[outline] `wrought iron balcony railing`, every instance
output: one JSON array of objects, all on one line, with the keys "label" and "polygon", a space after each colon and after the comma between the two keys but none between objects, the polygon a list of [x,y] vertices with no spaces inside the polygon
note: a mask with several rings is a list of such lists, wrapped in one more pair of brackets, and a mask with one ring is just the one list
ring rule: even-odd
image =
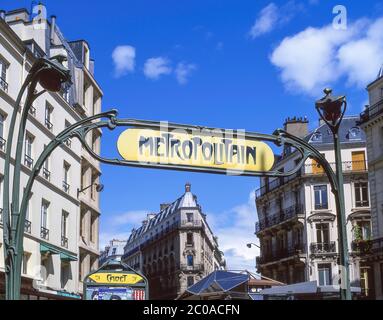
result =
[{"label": "wrought iron balcony railing", "polygon": [[181,223],[181,227],[202,227],[202,220],[190,220],[192,221],[186,220],[182,220]]},{"label": "wrought iron balcony railing", "polygon": [[30,106],[29,113],[31,115],[34,117],[36,117],[36,108],[32,106]]},{"label": "wrought iron balcony railing", "polygon": [[49,229],[45,228],[46,227],[41,227],[40,232],[40,236],[42,239],[49,240]]},{"label": "wrought iron balcony railing", "polygon": [[298,255],[305,252],[304,245],[303,243],[299,243],[294,246],[289,247],[285,248],[280,248],[274,251],[265,253],[260,256],[256,257],[256,262],[257,266],[267,263],[280,261],[279,260],[297,256]]},{"label": "wrought iron balcony railing", "polygon": [[315,206],[315,210],[324,210],[328,209],[328,203],[326,202],[324,203],[316,203]]},{"label": "wrought iron balcony railing", "polygon": [[25,220],[24,232],[29,233],[27,234],[31,234],[31,221],[27,220]]},{"label": "wrought iron balcony railing", "polygon": [[[301,170],[294,174],[288,177],[276,178],[258,189],[255,192],[256,199],[260,198],[268,193],[281,187],[285,185],[289,182],[303,176],[324,175],[325,173],[322,167],[317,165],[313,163],[304,165]],[[367,172],[368,168],[367,161],[362,160],[360,161],[346,161],[342,162],[342,170],[344,173]],[[335,173],[336,169],[336,163],[329,163]]]},{"label": "wrought iron balcony railing", "polygon": [[65,248],[68,248],[68,238],[63,235],[61,237],[61,246]]},{"label": "wrought iron balcony railing", "polygon": [[373,244],[371,240],[355,240],[351,242],[351,246],[352,252],[359,255],[368,254],[372,252],[372,244]]},{"label": "wrought iron balcony railing", "polygon": [[42,173],[44,178],[49,181],[50,181],[51,175],[51,173],[47,168],[43,167]]},{"label": "wrought iron balcony railing", "polygon": [[311,255],[312,254],[317,254],[332,253],[336,253],[336,242],[334,241],[332,241],[328,243],[311,243],[310,248]]},{"label": "wrought iron balcony railing", "polygon": [[34,162],[33,158],[26,154],[25,153],[24,161],[24,165],[31,169],[33,166]]},{"label": "wrought iron balcony railing", "polygon": [[69,146],[67,147],[71,148],[72,141],[69,137],[65,142],[66,146]]},{"label": "wrought iron balcony railing", "polygon": [[195,264],[190,266],[186,264],[181,264],[180,267],[181,270],[194,271],[203,271],[204,269],[204,265],[202,264]]},{"label": "wrought iron balcony railing", "polygon": [[301,204],[296,204],[284,209],[277,213],[266,217],[267,218],[263,219],[256,223],[255,228],[255,233],[257,233],[263,230],[274,226],[300,216],[300,215],[304,215],[305,211],[304,206]]},{"label": "wrought iron balcony railing", "polygon": [[64,180],[62,184],[63,190],[64,192],[69,193],[70,189],[70,185],[65,181]]},{"label": "wrought iron balcony railing", "polygon": [[357,208],[361,208],[368,207],[370,206],[368,198],[367,200],[363,200],[355,201],[355,204]]},{"label": "wrought iron balcony railing", "polygon": [[4,91],[8,93],[8,84],[4,79],[0,77],[0,88]]},{"label": "wrought iron balcony railing", "polygon": [[0,151],[1,151],[5,152],[6,146],[6,140],[4,138],[0,137]]},{"label": "wrought iron balcony railing", "polygon": [[51,132],[53,128],[53,124],[51,123],[49,119],[45,119],[45,125]]},{"label": "wrought iron balcony railing", "polygon": [[382,100],[377,103],[371,106],[370,106],[360,114],[360,123],[364,123],[374,118],[383,113],[383,100]]}]

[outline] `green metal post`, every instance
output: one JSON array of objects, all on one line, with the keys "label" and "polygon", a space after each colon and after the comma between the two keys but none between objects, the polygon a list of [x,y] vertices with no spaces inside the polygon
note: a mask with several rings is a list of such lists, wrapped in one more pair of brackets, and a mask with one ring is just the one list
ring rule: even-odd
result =
[{"label": "green metal post", "polygon": [[343,170],[342,166],[341,149],[338,133],[337,131],[333,133],[334,139],[335,156],[336,168],[336,173],[338,184],[338,190],[336,199],[337,213],[338,234],[339,264],[340,268],[339,272],[341,289],[340,287],[341,300],[352,300],[350,284],[349,264],[348,245],[347,239],[346,216],[345,212],[344,189]]},{"label": "green metal post", "polygon": [[345,96],[338,96],[336,97],[332,95],[332,89],[326,88],[324,90],[325,96],[316,102],[316,108],[321,118],[328,126],[331,130],[333,135],[336,169],[336,175],[337,189],[333,191],[335,197],[337,212],[338,249],[339,253],[339,258],[338,267],[339,265],[340,296],[341,300],[352,300],[350,283],[349,266],[349,260],[347,234],[344,192],[344,186],[342,162],[340,141],[339,138],[339,129],[347,108],[347,104]]}]

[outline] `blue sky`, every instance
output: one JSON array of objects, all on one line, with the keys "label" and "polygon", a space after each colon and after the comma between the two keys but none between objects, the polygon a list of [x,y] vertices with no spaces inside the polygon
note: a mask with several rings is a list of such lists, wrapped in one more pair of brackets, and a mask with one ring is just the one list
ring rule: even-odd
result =
[{"label": "blue sky", "polygon": [[[121,117],[156,120],[241,129],[269,133],[282,126],[285,118],[293,116],[307,116],[310,121],[310,128],[314,128],[318,118],[314,109],[314,101],[322,96],[322,88],[332,86],[335,93],[347,94],[350,114],[359,114],[367,102],[366,85],[374,79],[383,60],[383,42],[382,29],[383,5],[378,1],[341,1],[347,10],[347,30],[339,30],[333,27],[333,8],[339,1],[255,1],[214,1],[210,0],[176,1],[71,1],[45,0],[49,16],[55,13],[60,29],[69,40],[85,39],[90,43],[92,57],[96,60],[95,74],[104,91],[103,110],[118,108]],[[260,184],[257,178],[233,177],[191,173],[103,166],[102,182],[106,185],[102,197],[101,240],[103,244],[112,236],[126,237],[133,226],[138,224],[144,217],[146,212],[158,212],[160,202],[171,202],[183,193],[185,182],[189,181],[214,230],[218,234],[221,247],[225,250],[229,266],[233,268],[253,268],[256,251],[247,249],[246,242],[257,241],[253,233],[256,214],[251,193]],[[102,142],[103,155],[114,155],[117,133],[105,133]],[[2,1],[2,8],[31,7],[31,1]]]}]

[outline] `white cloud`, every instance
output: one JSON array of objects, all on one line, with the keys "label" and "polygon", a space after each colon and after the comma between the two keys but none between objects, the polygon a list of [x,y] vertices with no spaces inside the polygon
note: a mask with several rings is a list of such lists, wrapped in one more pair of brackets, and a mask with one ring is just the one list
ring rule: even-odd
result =
[{"label": "white cloud", "polygon": [[197,67],[193,64],[188,64],[183,62],[179,62],[175,70],[176,80],[177,78],[178,83],[182,85],[187,83],[189,77],[192,71],[194,71],[196,68]]},{"label": "white cloud", "polygon": [[139,210],[135,211],[130,211],[119,214],[103,216],[101,220],[101,229],[99,242],[101,251],[107,243],[108,244],[110,240],[115,239],[123,240],[127,240],[131,232],[132,228],[140,226],[142,222],[150,211],[146,210]]},{"label": "white cloud", "polygon": [[135,67],[135,62],[136,52],[135,48],[129,45],[124,45],[120,46],[117,46],[114,50],[112,54],[113,61],[115,66],[115,75],[118,77],[122,76],[130,72],[133,72]]},{"label": "white cloud", "polygon": [[271,62],[280,69],[282,81],[288,90],[295,90],[316,96],[324,87],[331,85],[341,78],[345,78],[348,84],[364,87],[376,77],[379,67],[383,61],[383,35],[381,31],[383,27],[383,18],[374,21],[361,19],[352,24],[349,24],[347,30],[336,30],[330,25],[319,28],[310,27],[292,36],[284,38],[273,52],[270,58]]},{"label": "white cloud", "polygon": [[252,242],[259,243],[255,235],[254,235],[256,215],[255,196],[254,190],[252,191],[247,202],[222,213],[216,214],[209,213],[207,216],[208,221],[210,224],[214,233],[219,237],[218,241],[220,249],[224,252],[228,269],[235,270],[242,270],[246,269],[254,272],[255,264],[255,258],[259,253],[259,249],[253,247],[250,249],[245,245]]},{"label": "white cloud", "polygon": [[263,8],[259,14],[255,22],[250,31],[250,37],[255,38],[263,34],[270,32],[275,26],[277,22],[278,18],[278,8],[274,3],[270,3],[270,4]]},{"label": "white cloud", "polygon": [[150,58],[146,60],[144,67],[144,73],[146,77],[150,79],[155,80],[159,79],[161,75],[166,75],[171,73],[172,71],[169,60],[163,57],[157,57],[155,58]]},{"label": "white cloud", "polygon": [[299,10],[300,12],[303,8],[303,4],[298,3],[293,0],[291,0],[284,5],[279,7],[274,3],[272,2],[262,9],[259,13],[256,20],[250,30],[249,35],[254,39],[262,35],[270,32],[276,28],[284,25],[290,21]]}]

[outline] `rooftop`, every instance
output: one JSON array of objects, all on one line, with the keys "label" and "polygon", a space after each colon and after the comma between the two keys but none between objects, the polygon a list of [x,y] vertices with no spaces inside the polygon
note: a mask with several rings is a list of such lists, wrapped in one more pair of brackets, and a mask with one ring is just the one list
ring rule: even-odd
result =
[{"label": "rooftop", "polygon": [[194,208],[199,207],[197,202],[197,198],[191,191],[191,186],[188,182],[185,187],[185,193],[180,197],[172,203],[156,214],[150,215],[138,229],[133,229],[131,234],[128,240],[128,244],[132,242],[136,239],[142,234],[153,228],[165,219],[182,208]]}]

